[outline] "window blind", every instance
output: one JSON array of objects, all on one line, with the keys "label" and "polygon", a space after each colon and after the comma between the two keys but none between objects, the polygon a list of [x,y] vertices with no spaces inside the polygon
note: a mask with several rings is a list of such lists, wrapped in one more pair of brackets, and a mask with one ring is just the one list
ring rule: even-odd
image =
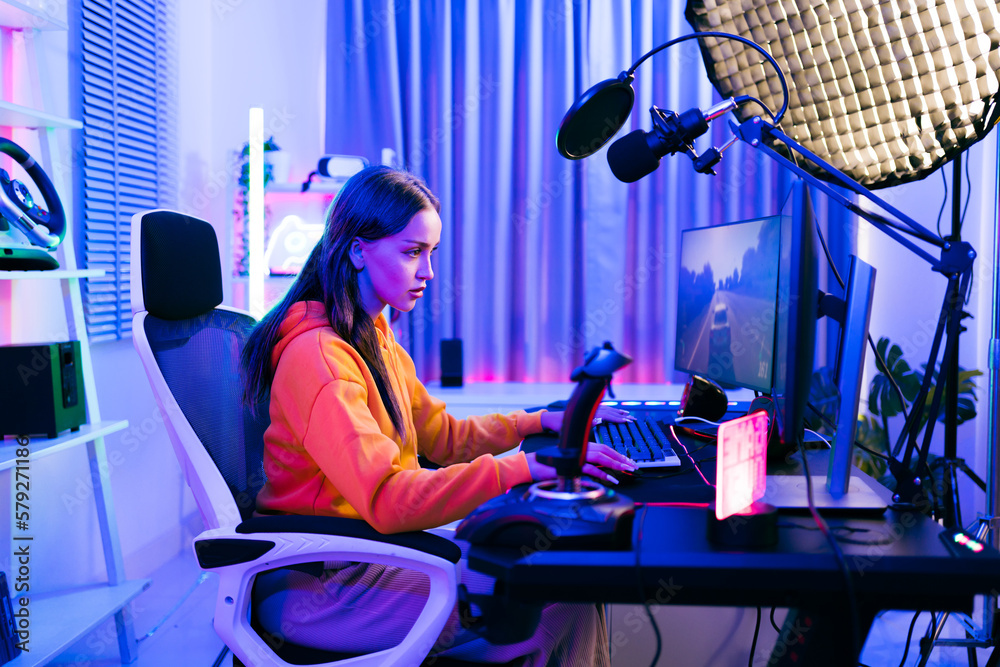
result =
[{"label": "window blind", "polygon": [[78,86],[74,107],[84,126],[76,143],[76,217],[80,266],[106,270],[103,277],[86,279],[82,295],[89,337],[93,342],[126,338],[131,332],[129,277],[131,217],[138,212],[155,208],[176,208],[177,192],[176,124],[177,74],[176,17],[175,0],[76,0],[77,21],[73,21],[77,74],[72,85]]}]

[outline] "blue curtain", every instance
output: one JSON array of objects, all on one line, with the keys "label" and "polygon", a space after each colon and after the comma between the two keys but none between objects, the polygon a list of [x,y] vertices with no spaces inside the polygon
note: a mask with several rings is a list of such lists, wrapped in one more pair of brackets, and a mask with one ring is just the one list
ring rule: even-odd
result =
[{"label": "blue curtain", "polygon": [[[428,295],[394,324],[425,381],[439,376],[438,340],[462,337],[467,381],[565,381],[585,350],[608,339],[636,360],[617,376],[621,381],[654,383],[683,380],[673,369],[676,290],[681,230],[779,213],[790,187],[791,175],[774,161],[739,143],[727,151],[716,176],[696,174],[686,156],[665,157],[658,171],[630,186],[613,178],[603,150],[586,160],[571,162],[556,153],[555,135],[564,114],[582,92],[598,81],[616,76],[654,46],[692,30],[683,17],[683,4],[638,0],[628,3],[593,0],[476,0],[356,0],[328,3],[326,151],[360,155],[379,163],[386,147],[394,151],[396,163],[422,176],[442,201],[443,241]],[[696,106],[704,109],[718,99],[707,79],[698,46],[692,40],[657,55],[636,71],[636,103],[625,132],[650,126],[650,105],[681,111]],[[716,122],[698,144],[699,150],[724,144],[731,135],[725,122]],[[840,210],[826,210],[826,198],[814,197],[821,225],[840,229]],[[850,233],[834,246],[850,251]]]}]

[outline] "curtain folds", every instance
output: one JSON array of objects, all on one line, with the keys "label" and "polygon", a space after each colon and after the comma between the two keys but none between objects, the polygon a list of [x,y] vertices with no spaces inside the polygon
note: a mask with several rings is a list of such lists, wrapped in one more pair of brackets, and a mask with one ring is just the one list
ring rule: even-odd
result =
[{"label": "curtain folds", "polygon": [[[603,150],[586,160],[571,162],[557,154],[554,138],[563,115],[581,93],[598,81],[616,76],[650,48],[692,29],[683,19],[683,4],[643,0],[621,3],[582,0],[492,1],[428,0],[331,0],[328,11],[326,152],[361,155],[380,163],[386,147],[394,151],[396,165],[420,174],[442,201],[443,240],[427,296],[393,324],[425,381],[439,377],[438,340],[462,337],[467,381],[566,381],[585,350],[608,339],[636,361],[616,376],[621,381],[657,383],[682,379],[673,369],[676,288],[681,230],[777,214],[790,188],[790,175],[780,166],[741,143],[728,150],[714,177],[696,174],[686,156],[665,156],[658,171],[630,186],[613,178]],[[650,105],[676,110],[710,106],[717,97],[708,82],[697,46],[689,41],[651,58],[635,74],[636,104],[624,132],[649,128]],[[697,148],[723,145],[730,133],[724,122],[715,122]],[[826,198],[814,198],[821,219],[833,229],[841,229],[842,211],[826,211]],[[832,245],[850,250],[848,237]]]}]

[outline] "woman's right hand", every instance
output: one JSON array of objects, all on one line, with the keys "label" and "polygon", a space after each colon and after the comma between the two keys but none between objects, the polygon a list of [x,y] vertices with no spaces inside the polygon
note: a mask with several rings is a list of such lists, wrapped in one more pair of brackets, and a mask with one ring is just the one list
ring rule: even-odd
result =
[{"label": "woman's right hand", "polygon": [[[624,455],[601,443],[589,442],[587,448],[586,462],[583,467],[582,472],[595,478],[617,484],[618,480],[596,466],[617,470],[634,471],[637,467],[636,463]],[[534,481],[538,481],[556,478],[556,469],[538,461],[535,453],[526,454],[530,473]]]}]

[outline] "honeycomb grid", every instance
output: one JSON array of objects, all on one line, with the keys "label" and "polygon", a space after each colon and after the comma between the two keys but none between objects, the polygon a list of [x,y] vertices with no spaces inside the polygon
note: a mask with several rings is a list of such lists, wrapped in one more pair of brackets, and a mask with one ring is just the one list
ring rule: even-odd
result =
[{"label": "honeycomb grid", "polygon": [[[781,123],[782,132],[868,188],[885,187],[922,178],[984,136],[997,118],[993,105],[1000,100],[1000,11],[995,0],[829,0],[688,0],[687,19],[697,31],[722,31],[748,38],[770,52],[784,72],[790,91],[789,108]],[[722,97],[749,95],[759,98],[775,113],[782,105],[782,92],[778,78],[756,52],[737,41],[708,38],[700,41],[709,77]],[[747,103],[736,112],[742,121],[765,113],[757,104]],[[811,168],[817,176],[826,177],[822,170]]]}]

